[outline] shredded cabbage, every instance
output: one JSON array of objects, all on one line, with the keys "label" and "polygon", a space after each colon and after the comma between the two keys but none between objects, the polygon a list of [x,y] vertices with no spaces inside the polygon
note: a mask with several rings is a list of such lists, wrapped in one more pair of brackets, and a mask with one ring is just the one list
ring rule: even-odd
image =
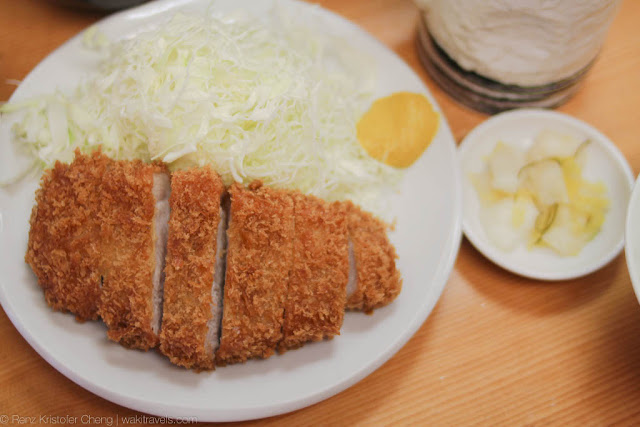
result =
[{"label": "shredded cabbage", "polygon": [[58,93],[18,104],[10,103],[0,107],[0,112],[26,111],[21,121],[12,127],[13,137],[43,166],[51,166],[57,159],[69,161],[76,146],[87,153],[99,145],[106,154],[119,159],[163,160],[173,169],[211,164],[226,182],[260,179],[270,186],[298,189],[329,200],[350,199],[374,211],[379,207],[380,196],[396,186],[400,178],[400,172],[368,156],[356,139],[356,122],[371,101],[373,70],[368,59],[345,42],[295,24],[289,17],[275,11],[269,19],[262,21],[246,14],[191,16],[178,14],[162,25],[120,42],[109,42],[93,29],[87,30],[84,39],[85,46],[104,51],[105,57],[98,69],[70,95]]}]

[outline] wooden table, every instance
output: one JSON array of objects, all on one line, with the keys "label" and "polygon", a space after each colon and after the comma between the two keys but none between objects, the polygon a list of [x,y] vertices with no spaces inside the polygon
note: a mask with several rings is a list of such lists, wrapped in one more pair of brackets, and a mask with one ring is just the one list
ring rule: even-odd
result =
[{"label": "wooden table", "polygon": [[[351,424],[514,425],[603,425],[640,423],[640,307],[632,289],[623,254],[596,273],[580,279],[557,283],[545,283],[519,278],[491,264],[467,242],[463,241],[456,266],[436,309],[415,336],[389,362],[355,386],[323,402],[291,414],[254,422],[262,424]],[[559,110],[592,124],[610,137],[625,154],[636,174],[640,168],[640,1],[625,0],[610,32],[601,55],[578,94]],[[121,416],[137,414],[85,391],[52,368],[22,338],[2,310],[0,315],[0,413],[24,415]],[[14,88],[4,84],[5,79],[20,79],[58,45],[102,16],[98,14],[60,8],[44,0],[0,0],[0,100],[7,100]],[[361,25],[399,54],[422,77],[439,102],[457,141],[487,117],[453,102],[430,79],[418,61],[415,47],[417,10],[410,0],[327,0],[320,3]]]}]

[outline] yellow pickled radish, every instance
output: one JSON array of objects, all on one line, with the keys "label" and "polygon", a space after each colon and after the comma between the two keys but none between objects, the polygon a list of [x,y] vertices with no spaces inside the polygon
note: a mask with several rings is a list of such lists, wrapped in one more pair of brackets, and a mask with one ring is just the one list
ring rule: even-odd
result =
[{"label": "yellow pickled radish", "polygon": [[418,159],[431,143],[438,129],[439,121],[439,116],[428,99],[424,95],[407,92],[398,92],[386,97],[376,100],[368,111],[362,116],[357,125],[357,137],[360,143],[370,156],[388,165],[398,168],[405,168],[410,166]]}]

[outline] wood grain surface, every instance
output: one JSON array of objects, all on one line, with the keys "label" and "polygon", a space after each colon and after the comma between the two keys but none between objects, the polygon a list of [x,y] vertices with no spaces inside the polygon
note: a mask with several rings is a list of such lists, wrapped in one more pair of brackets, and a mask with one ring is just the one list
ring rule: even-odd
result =
[{"label": "wood grain surface", "polygon": [[[490,263],[464,240],[456,266],[436,309],[414,337],[389,362],[355,386],[323,402],[290,414],[247,423],[270,425],[332,425],[409,424],[454,425],[640,425],[640,307],[632,289],[623,254],[596,273],[580,279],[556,283],[538,282],[513,276]],[[640,168],[640,0],[625,0],[614,22],[601,55],[576,96],[559,109],[599,128],[623,151],[636,174]],[[74,384],[44,361],[23,339],[2,310],[0,313],[0,414],[109,417],[133,415],[137,413],[104,400]],[[67,39],[102,16],[98,14],[62,8],[46,0],[0,0],[0,100],[7,100],[14,88],[5,79],[21,79],[43,58]],[[451,101],[430,79],[418,61],[415,45],[418,11],[410,0],[327,0],[320,3],[360,25],[400,55],[421,76],[439,102],[457,141],[486,117]]]}]

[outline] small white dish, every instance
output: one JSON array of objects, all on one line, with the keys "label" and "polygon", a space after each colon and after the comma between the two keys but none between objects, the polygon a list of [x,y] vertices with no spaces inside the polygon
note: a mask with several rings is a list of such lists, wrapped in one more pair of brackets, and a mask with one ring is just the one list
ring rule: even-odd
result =
[{"label": "small white dish", "polygon": [[625,243],[625,255],[627,267],[636,296],[640,302],[640,176],[635,184],[629,203],[626,220]]},{"label": "small white dish", "polygon": [[[458,149],[463,175],[463,231],[474,247],[495,264],[518,275],[541,280],[564,280],[582,276],[597,270],[612,260],[622,250],[624,242],[624,222],[634,178],[629,164],[613,142],[592,126],[565,114],[548,110],[525,109],[506,112],[492,117],[475,128],[465,137]],[[527,249],[524,243],[510,252],[502,251],[490,242],[479,219],[480,202],[470,176],[483,170],[487,157],[499,141],[524,150],[532,144],[535,136],[544,128],[572,135],[582,140],[590,139],[588,158],[582,174],[589,180],[603,182],[607,188],[610,206],[600,233],[584,247],[578,255],[570,257],[562,257],[545,248]]]}]

